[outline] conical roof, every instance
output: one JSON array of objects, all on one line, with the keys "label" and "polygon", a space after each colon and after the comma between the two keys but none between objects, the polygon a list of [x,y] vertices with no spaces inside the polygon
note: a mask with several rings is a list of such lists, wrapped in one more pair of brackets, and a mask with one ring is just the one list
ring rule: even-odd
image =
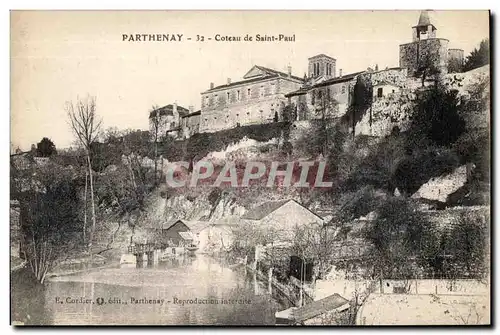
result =
[{"label": "conical roof", "polygon": [[418,23],[417,27],[418,26],[423,26],[434,25],[431,21],[428,10],[424,10],[422,11],[421,11]]}]

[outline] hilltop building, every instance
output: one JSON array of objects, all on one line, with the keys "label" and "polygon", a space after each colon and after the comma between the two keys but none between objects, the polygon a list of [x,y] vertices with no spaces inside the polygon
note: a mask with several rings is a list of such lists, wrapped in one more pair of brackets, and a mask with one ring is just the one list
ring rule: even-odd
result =
[{"label": "hilltop building", "polygon": [[189,110],[174,103],[157,109],[150,112],[149,119],[149,127],[152,134],[155,132],[155,122],[158,126],[159,140],[161,140],[168,136],[176,139],[187,138],[198,132],[199,128],[201,111],[195,111],[193,106],[189,106]]},{"label": "hilltop building", "polygon": [[464,55],[464,51],[460,49],[448,49],[449,39],[437,38],[437,29],[434,24],[429,15],[429,11],[425,10],[421,12],[417,25],[412,27],[413,35],[412,42],[400,45],[400,68],[407,68],[409,76],[413,76],[423,67],[434,66],[440,73],[457,72],[461,72],[463,65]]},{"label": "hilltop building", "polygon": [[290,66],[287,73],[256,65],[251,68],[243,77],[242,81],[232,82],[229,78],[226,84],[217,86],[212,83],[207,91],[201,93],[201,109],[200,132],[213,132],[225,129],[246,125],[268,123],[278,120],[280,113],[286,102],[285,94],[299,88],[303,83],[303,79],[293,75]]},{"label": "hilltop building", "polygon": [[151,134],[155,133],[155,128],[157,124],[159,139],[164,138],[169,135],[172,136],[177,137],[179,132],[180,127],[180,123],[181,117],[189,114],[189,110],[181,106],[178,106],[177,103],[173,103],[154,110],[150,112],[149,119],[149,126]]},{"label": "hilltop building", "polygon": [[[415,79],[423,68],[433,68],[432,75],[453,72],[461,72],[464,62],[463,49],[448,49],[449,40],[437,37],[437,29],[428,11],[422,11],[416,26],[412,26],[413,38],[411,42],[399,46],[399,66],[380,70],[376,67],[344,75],[342,69],[337,69],[337,59],[325,54],[318,54],[308,59],[308,73],[302,78],[293,75],[289,66],[287,73],[261,66],[255,65],[244,75],[242,80],[234,82],[228,79],[226,84],[217,86],[211,83],[209,89],[201,93],[201,109],[195,112],[192,108],[188,110],[175,104],[166,106],[150,113],[150,122],[155,116],[158,111],[165,120],[161,133],[165,136],[170,135],[178,139],[188,138],[197,133],[214,132],[246,125],[261,124],[283,121],[283,111],[286,105],[293,105],[292,122],[322,118],[327,113],[328,117],[339,118],[345,116],[352,102],[356,84],[360,78],[371,91],[374,112],[389,102],[396,101],[397,96],[406,95],[417,83]],[[371,129],[373,120],[370,115],[369,128]]]}]

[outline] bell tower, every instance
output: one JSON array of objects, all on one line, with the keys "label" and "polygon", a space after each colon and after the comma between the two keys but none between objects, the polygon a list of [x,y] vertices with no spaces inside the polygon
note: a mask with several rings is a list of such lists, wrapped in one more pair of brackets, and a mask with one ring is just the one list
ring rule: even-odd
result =
[{"label": "bell tower", "polygon": [[417,25],[412,27],[413,31],[413,42],[416,42],[427,39],[436,38],[436,33],[437,29],[432,22],[429,16],[429,10],[423,10],[420,14],[419,20]]},{"label": "bell tower", "polygon": [[316,78],[323,77],[330,78],[336,76],[336,59],[333,58],[324,54],[319,54],[308,59],[309,63],[308,70],[308,78]]},{"label": "bell tower", "polygon": [[432,18],[432,11],[426,10],[422,10],[420,14],[417,25],[412,27],[413,37],[411,43],[400,44],[400,67],[408,70],[408,76],[417,76],[423,68],[433,68],[440,73],[446,73],[448,61],[448,48],[449,40],[436,37],[437,30]]}]

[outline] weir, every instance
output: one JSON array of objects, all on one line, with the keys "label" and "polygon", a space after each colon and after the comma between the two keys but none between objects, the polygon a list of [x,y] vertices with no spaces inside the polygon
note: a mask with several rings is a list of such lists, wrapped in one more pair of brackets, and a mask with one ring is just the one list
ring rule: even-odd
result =
[{"label": "weir", "polygon": [[160,248],[157,244],[151,243],[147,243],[145,244],[133,244],[128,246],[128,253],[134,255],[136,258],[136,263],[141,263],[147,261],[148,265],[157,265],[159,261]]}]

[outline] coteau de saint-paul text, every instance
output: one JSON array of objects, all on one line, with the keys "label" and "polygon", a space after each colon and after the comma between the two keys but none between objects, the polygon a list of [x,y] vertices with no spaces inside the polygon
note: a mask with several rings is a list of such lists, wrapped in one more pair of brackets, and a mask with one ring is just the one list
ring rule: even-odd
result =
[{"label": "coteau de saint-paul text", "polygon": [[265,35],[257,34],[253,36],[248,34],[241,36],[236,36],[217,34],[211,36],[197,35],[193,37],[185,37],[184,34],[122,34],[122,41],[129,42],[181,42],[185,40],[201,42],[209,41],[224,42],[242,42],[240,41],[249,42],[295,42],[295,34],[291,35],[278,34],[276,35]]}]

